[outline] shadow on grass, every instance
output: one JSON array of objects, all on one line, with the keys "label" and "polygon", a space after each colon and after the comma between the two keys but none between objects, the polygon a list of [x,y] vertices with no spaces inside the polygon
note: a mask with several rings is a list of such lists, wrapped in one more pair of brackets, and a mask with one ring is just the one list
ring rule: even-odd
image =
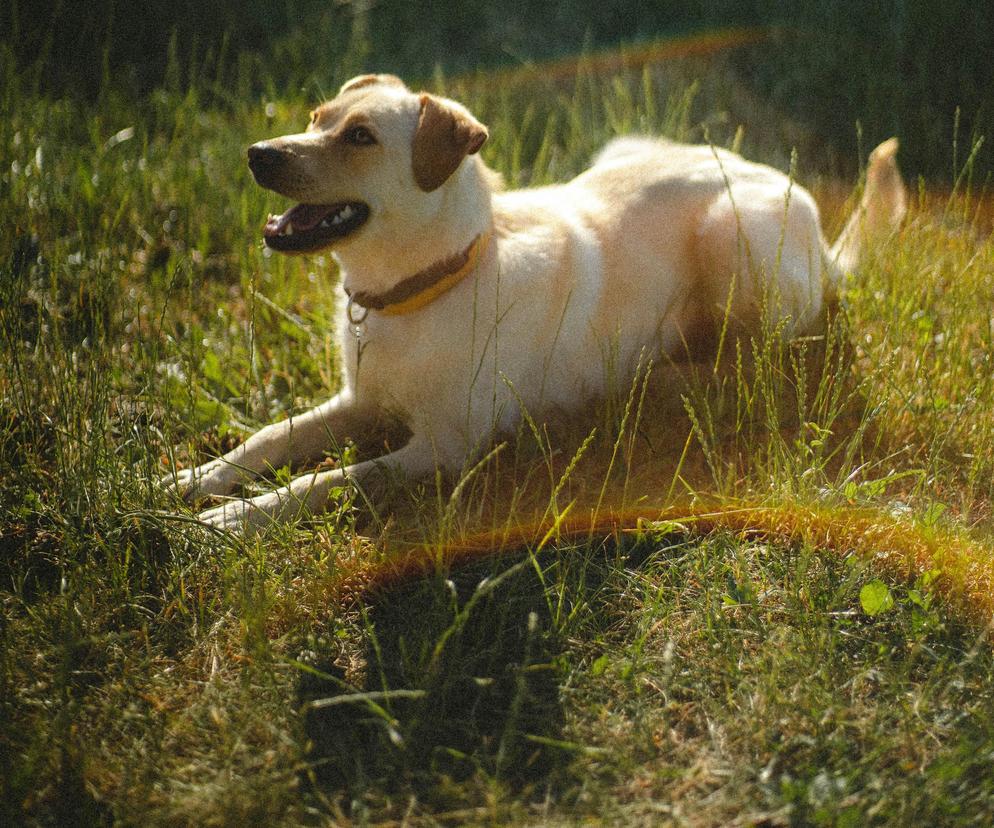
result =
[{"label": "shadow on grass", "polygon": [[413,792],[428,807],[448,807],[446,782],[472,778],[497,781],[515,791],[519,798],[542,797],[549,788],[567,780],[572,759],[585,748],[564,739],[565,715],[560,689],[569,669],[568,640],[582,633],[589,620],[608,613],[627,570],[641,567],[647,557],[669,546],[656,540],[606,540],[562,546],[535,557],[522,553],[503,555],[462,568],[447,577],[435,575],[380,593],[365,612],[365,666],[363,682],[345,692],[344,672],[328,665],[303,673],[298,688],[309,752],[311,777],[321,789],[355,797],[365,792]]},{"label": "shadow on grass", "polygon": [[306,711],[304,723],[315,779],[323,787],[356,792],[373,787],[390,790],[410,788],[429,800],[443,779],[464,780],[477,773],[502,781],[519,790],[536,788],[560,767],[565,754],[560,742],[564,719],[558,691],[563,672],[561,636],[556,630],[542,578],[530,559],[520,559],[512,566],[499,571],[497,562],[474,566],[448,578],[434,576],[381,594],[365,612],[365,679],[356,692],[343,694],[333,667],[326,677],[305,673],[297,691]]}]

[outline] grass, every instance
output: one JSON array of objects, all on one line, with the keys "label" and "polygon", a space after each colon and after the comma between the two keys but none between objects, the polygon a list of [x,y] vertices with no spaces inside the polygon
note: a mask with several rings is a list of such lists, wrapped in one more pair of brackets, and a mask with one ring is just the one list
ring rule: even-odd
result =
[{"label": "grass", "polygon": [[[8,72],[3,83],[0,261],[0,723],[0,820],[6,824],[462,823],[466,824],[984,824],[994,810],[990,617],[991,497],[994,486],[994,387],[991,380],[994,251],[967,173],[937,210],[925,192],[899,236],[873,253],[823,337],[781,346],[774,330],[735,344],[717,365],[656,365],[592,408],[592,418],[527,421],[501,452],[457,487],[426,481],[398,494],[385,508],[346,503],[326,517],[243,541],[204,532],[156,482],[171,459],[183,465],[225,449],[250,429],[321,400],[337,382],[331,261],[266,256],[257,229],[277,201],[247,181],[244,146],[301,124],[313,100],[236,97],[209,81],[169,84],[137,103],[107,90],[97,107],[28,95]],[[578,171],[609,135],[640,130],[743,147],[749,156],[787,168],[791,158],[775,113],[737,90],[721,65],[686,64],[662,70],[495,83],[467,77],[447,86],[492,128],[485,157],[515,185],[560,180]],[[833,185],[805,169],[803,147],[797,166],[836,229],[845,215]],[[426,574],[416,579],[384,576],[413,547]]]}]

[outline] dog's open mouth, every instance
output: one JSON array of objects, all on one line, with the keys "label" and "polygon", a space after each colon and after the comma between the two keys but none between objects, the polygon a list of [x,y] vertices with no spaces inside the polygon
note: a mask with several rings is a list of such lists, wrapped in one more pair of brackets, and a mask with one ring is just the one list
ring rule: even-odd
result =
[{"label": "dog's open mouth", "polygon": [[267,246],[280,252],[315,252],[356,231],[369,217],[369,206],[361,202],[342,202],[329,205],[299,204],[278,216],[270,216],[263,231],[264,241]]}]

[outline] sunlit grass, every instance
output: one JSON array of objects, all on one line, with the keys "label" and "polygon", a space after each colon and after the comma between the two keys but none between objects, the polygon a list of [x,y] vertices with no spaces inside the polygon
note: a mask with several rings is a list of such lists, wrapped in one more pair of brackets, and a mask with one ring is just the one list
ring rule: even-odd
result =
[{"label": "sunlit grass", "polygon": [[[600,817],[608,822],[888,823],[980,819],[990,812],[991,707],[990,504],[994,479],[994,390],[991,373],[994,254],[974,196],[961,190],[936,208],[923,200],[898,235],[873,252],[822,335],[783,345],[774,329],[728,344],[717,363],[648,365],[585,416],[530,420],[465,481],[415,482],[385,504],[348,504],[321,519],[242,541],[206,533],[156,482],[170,458],[182,465],[222,450],[253,428],[322,400],[337,383],[332,262],[266,256],[258,228],[279,201],[251,184],[243,162],[248,142],[299,128],[313,99],[223,95],[210,84],[166,87],[138,103],[108,93],[98,106],[33,98],[7,78],[0,132],[0,205],[8,219],[0,229],[0,637],[0,821],[214,823],[394,820],[543,823]],[[582,66],[577,77],[486,84],[484,78],[436,79],[437,87],[465,101],[492,129],[484,157],[515,186],[561,180],[577,172],[612,134],[639,131],[740,146],[752,157],[788,167],[791,150],[772,129],[737,125],[763,109],[731,110],[728,78],[687,67],[604,76]],[[798,177],[823,195],[839,189],[808,175],[801,156]],[[838,226],[844,211],[826,196],[826,225]]]}]

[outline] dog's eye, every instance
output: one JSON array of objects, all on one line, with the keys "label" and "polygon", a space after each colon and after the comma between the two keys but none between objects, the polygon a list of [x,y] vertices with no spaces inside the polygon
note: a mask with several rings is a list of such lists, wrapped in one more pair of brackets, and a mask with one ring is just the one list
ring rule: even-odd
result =
[{"label": "dog's eye", "polygon": [[348,129],[343,135],[345,142],[355,146],[368,146],[376,143],[376,139],[368,128],[361,126],[356,126]]}]

